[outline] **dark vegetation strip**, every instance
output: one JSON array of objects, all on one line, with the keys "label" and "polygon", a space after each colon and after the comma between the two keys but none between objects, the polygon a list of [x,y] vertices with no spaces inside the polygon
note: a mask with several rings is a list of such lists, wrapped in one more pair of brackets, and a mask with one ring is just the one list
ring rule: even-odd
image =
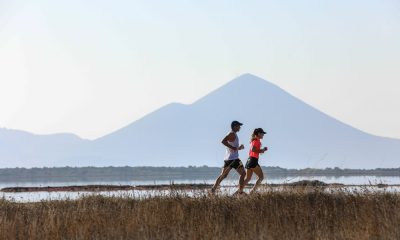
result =
[{"label": "dark vegetation strip", "polygon": [[[129,167],[70,167],[48,168],[8,168],[0,169],[0,181],[4,182],[51,181],[90,181],[147,180],[173,180],[188,179],[203,180],[214,179],[220,173],[221,169],[217,167],[209,167],[205,166],[199,167]],[[356,169],[344,169],[336,168],[314,169],[310,168],[306,169],[286,169],[278,167],[263,167],[263,170],[266,175],[273,178],[286,177],[311,176],[331,176],[335,177],[346,176],[400,176],[400,168]],[[236,177],[234,173],[230,177]]]},{"label": "dark vegetation strip", "polygon": [[[98,192],[102,191],[137,190],[201,190],[207,190],[211,189],[212,185],[210,184],[166,184],[162,185],[87,185],[65,186],[54,186],[32,187],[10,187],[4,188],[0,190],[2,192],[60,192],[58,191],[67,192]],[[329,184],[316,180],[303,180],[295,182],[280,184],[263,184],[262,186],[269,188],[280,187],[318,187],[323,188],[327,187],[332,188],[360,187],[376,187],[380,188],[393,187],[400,187],[400,184],[396,184],[390,185],[386,184],[364,185],[347,185],[336,183],[329,183]],[[253,185],[249,183],[248,187],[252,187]],[[232,187],[237,187],[235,186],[229,186]]]}]

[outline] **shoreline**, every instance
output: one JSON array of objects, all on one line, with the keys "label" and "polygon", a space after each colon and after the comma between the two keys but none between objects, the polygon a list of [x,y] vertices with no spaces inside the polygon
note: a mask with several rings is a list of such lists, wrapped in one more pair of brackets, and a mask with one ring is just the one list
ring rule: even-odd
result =
[{"label": "shoreline", "polygon": [[[160,191],[165,190],[206,190],[211,188],[213,184],[173,184],[151,185],[103,185],[100,184],[96,185],[85,185],[63,186],[54,186],[32,187],[12,187],[2,188],[0,192],[8,193],[29,192],[93,192],[116,191],[143,190],[156,190]],[[263,184],[260,186],[275,188],[280,187],[303,188],[334,188],[357,187],[375,187],[379,188],[394,187],[400,187],[400,184],[351,184],[329,183],[330,184],[315,180],[311,181],[305,180],[292,183],[272,184]],[[235,185],[225,185],[221,187],[238,187]],[[247,187],[253,186],[253,184],[249,184]]]}]

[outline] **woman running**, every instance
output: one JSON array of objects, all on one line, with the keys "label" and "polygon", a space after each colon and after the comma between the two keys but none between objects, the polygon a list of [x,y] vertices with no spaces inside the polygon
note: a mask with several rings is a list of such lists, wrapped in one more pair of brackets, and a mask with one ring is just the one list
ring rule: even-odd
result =
[{"label": "woman running", "polygon": [[[254,193],[263,180],[264,179],[264,175],[262,170],[258,162],[260,153],[263,153],[269,149],[267,147],[261,148],[261,140],[266,132],[261,128],[256,128],[253,132],[253,133],[251,137],[251,142],[249,154],[249,158],[245,166],[246,170],[246,176],[244,182],[244,186],[245,184],[246,186],[251,179],[254,171],[258,178],[254,186],[251,190],[250,193]],[[243,191],[243,189],[240,190]]]}]

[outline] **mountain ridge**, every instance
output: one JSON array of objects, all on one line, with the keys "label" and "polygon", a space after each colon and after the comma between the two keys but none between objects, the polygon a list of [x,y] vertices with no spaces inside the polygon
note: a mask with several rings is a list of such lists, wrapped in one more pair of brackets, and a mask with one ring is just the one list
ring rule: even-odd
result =
[{"label": "mountain ridge", "polygon": [[[319,167],[342,167],[359,168],[363,166],[368,168],[387,167],[398,167],[396,160],[400,159],[400,139],[375,136],[353,127],[326,114],[292,95],[276,85],[252,74],[243,74],[190,104],[170,103],[119,129],[94,140],[76,139],[62,147],[49,143],[43,143],[34,154],[37,163],[42,156],[48,157],[44,164],[52,163],[58,166],[111,166],[199,166],[203,165],[220,166],[223,159],[224,147],[219,143],[228,130],[231,120],[239,120],[245,123],[239,135],[242,143],[246,144],[253,128],[262,127],[268,132],[263,143],[269,146],[270,151],[261,158],[260,164],[290,168]],[[245,161],[247,150],[240,155]],[[46,153],[46,148],[55,148],[51,151]],[[3,160],[2,151],[0,147],[0,159]],[[27,154],[26,159],[32,159],[32,155]],[[3,137],[0,130],[0,143]],[[58,150],[64,153],[57,155]],[[23,145],[17,148],[23,150]],[[21,160],[24,157],[21,150]]]}]

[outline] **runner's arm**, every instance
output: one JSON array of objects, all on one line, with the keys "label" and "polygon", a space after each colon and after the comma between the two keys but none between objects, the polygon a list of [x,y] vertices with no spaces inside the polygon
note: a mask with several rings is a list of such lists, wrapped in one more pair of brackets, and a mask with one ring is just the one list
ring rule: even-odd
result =
[{"label": "runner's arm", "polygon": [[231,133],[226,136],[225,137],[221,142],[223,145],[233,150],[239,150],[235,147],[232,146],[227,142],[230,141],[232,142],[235,138],[235,135],[232,133]]},{"label": "runner's arm", "polygon": [[265,153],[263,152],[267,151],[267,149],[269,148],[265,147],[262,149],[260,149],[254,146],[252,149],[253,152],[260,153]]}]

